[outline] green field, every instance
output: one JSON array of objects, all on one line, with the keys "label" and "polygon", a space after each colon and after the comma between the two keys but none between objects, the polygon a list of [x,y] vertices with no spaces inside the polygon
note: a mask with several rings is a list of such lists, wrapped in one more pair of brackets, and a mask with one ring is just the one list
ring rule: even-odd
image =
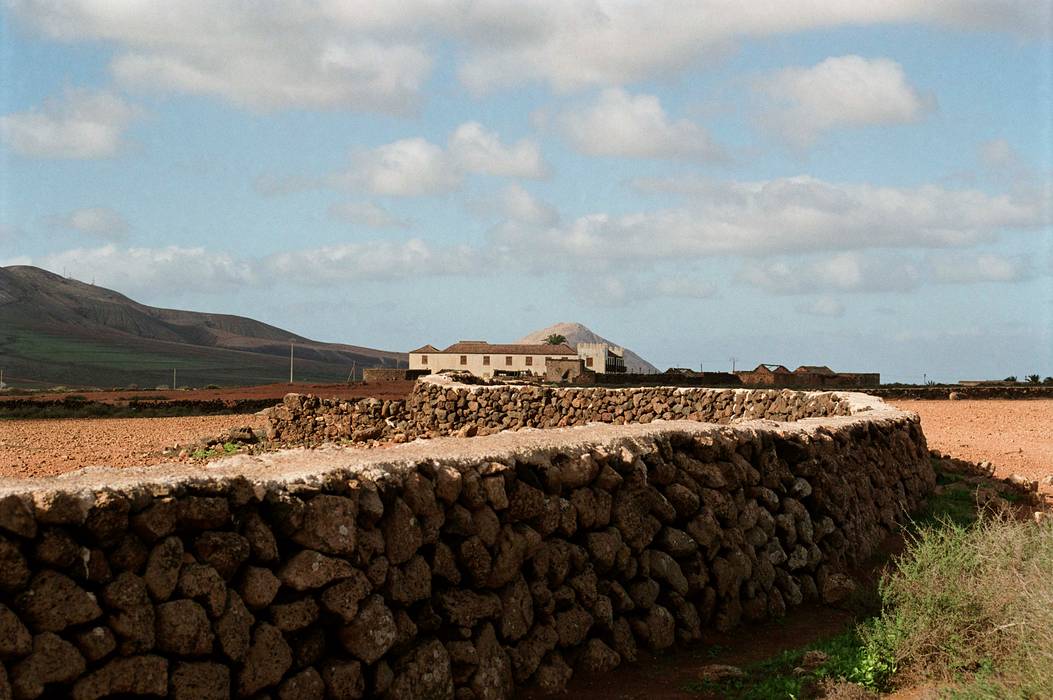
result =
[{"label": "green field", "polygon": [[[28,328],[9,328],[0,331],[0,365],[5,371],[5,382],[11,386],[41,387],[63,385],[72,387],[137,385],[145,387],[172,384],[172,370],[176,369],[178,386],[204,386],[210,384],[229,386],[273,383],[288,379],[288,360],[279,356],[131,338],[112,341],[64,336]],[[296,380],[314,382],[338,382],[346,380],[350,369],[339,364],[299,359],[296,363]]]},{"label": "green field", "polygon": [[0,342],[0,355],[7,355],[37,362],[121,370],[141,369],[147,371],[153,370],[190,369],[206,370],[221,368],[218,364],[178,356],[146,351],[137,348],[97,343],[86,340],[55,336],[31,330],[19,329],[5,332]]}]

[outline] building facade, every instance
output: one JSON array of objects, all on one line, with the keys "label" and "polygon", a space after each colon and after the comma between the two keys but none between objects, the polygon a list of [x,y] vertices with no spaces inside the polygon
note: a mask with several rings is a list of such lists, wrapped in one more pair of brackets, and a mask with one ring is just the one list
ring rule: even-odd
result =
[{"label": "building facade", "polygon": [[578,359],[577,351],[565,344],[490,344],[484,341],[462,340],[442,350],[428,344],[409,353],[409,370],[424,370],[434,373],[446,370],[468,371],[477,376],[488,378],[502,372],[521,374],[545,375],[546,371],[546,359]]},{"label": "building facade", "polygon": [[577,355],[585,360],[585,368],[599,374],[626,373],[626,368],[624,357],[624,348],[610,345],[606,343],[578,343],[577,348]]}]

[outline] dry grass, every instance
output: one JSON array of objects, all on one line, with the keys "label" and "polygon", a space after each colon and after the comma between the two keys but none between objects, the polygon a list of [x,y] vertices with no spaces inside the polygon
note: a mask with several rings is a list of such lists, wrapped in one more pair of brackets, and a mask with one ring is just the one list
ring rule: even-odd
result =
[{"label": "dry grass", "polygon": [[951,683],[953,697],[1053,698],[1053,525],[1021,522],[989,515],[968,526],[949,522],[921,530],[882,585],[883,614],[862,629],[864,645],[875,658],[884,659],[894,673],[897,685],[928,681]]}]

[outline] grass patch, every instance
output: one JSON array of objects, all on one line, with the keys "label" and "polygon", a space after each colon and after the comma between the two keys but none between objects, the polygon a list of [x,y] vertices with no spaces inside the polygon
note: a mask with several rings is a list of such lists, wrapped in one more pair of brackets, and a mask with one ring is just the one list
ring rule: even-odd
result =
[{"label": "grass patch", "polygon": [[209,449],[201,448],[195,450],[191,455],[195,459],[207,459],[223,455],[229,455],[239,451],[239,446],[235,443],[231,442],[227,442],[220,446],[214,447]]},{"label": "grass patch", "polygon": [[[841,634],[802,648],[785,651],[774,657],[743,668],[746,677],[718,682],[695,681],[683,687],[689,692],[705,693],[735,700],[766,700],[774,698],[791,698],[814,697],[817,689],[825,683],[844,680],[872,690],[882,688],[890,672],[882,660],[872,656],[855,628]],[[826,661],[811,669],[801,667],[808,651],[820,651],[827,655]]]},{"label": "grass patch", "polygon": [[887,659],[902,672],[904,680],[927,680],[955,684],[954,697],[1053,698],[1053,525],[1014,521],[985,515],[969,526],[951,522],[921,529],[881,586],[883,614],[863,627],[860,634],[872,655]]},{"label": "grass patch", "polygon": [[[977,509],[976,487],[957,474],[939,473],[940,490],[909,525],[907,549],[893,563],[876,592],[868,589],[876,605],[859,609],[864,620],[846,632],[810,646],[792,650],[744,668],[745,676],[717,683],[698,681],[687,684],[685,690],[738,700],[822,697],[857,698],[919,683],[934,683],[944,688],[942,697],[964,700],[1053,697],[1053,524],[1014,520]],[[818,666],[802,668],[807,651],[823,651],[828,657]]]}]

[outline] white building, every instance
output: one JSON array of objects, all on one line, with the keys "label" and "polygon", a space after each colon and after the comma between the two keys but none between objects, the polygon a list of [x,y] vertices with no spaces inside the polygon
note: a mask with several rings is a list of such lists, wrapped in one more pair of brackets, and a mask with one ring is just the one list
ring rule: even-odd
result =
[{"label": "white building", "polygon": [[606,343],[578,343],[577,348],[577,355],[584,359],[586,368],[597,373],[626,373],[626,368],[624,358],[624,348],[610,345]]},{"label": "white building", "polygon": [[545,375],[545,358],[572,359],[578,357],[574,349],[565,344],[556,345],[546,344],[490,344],[484,341],[462,340],[442,350],[428,344],[409,353],[409,370],[429,370],[433,373],[445,370],[463,370],[482,377],[492,377],[495,371],[499,371]]},{"label": "white building", "polygon": [[583,358],[587,369],[600,373],[625,371],[623,349],[604,344],[579,344],[577,350],[566,344],[490,344],[484,341],[462,340],[441,351],[430,344],[409,352],[409,370],[428,370],[433,373],[445,370],[464,370],[481,377],[490,378],[497,371],[546,375],[546,359],[572,359]]}]

